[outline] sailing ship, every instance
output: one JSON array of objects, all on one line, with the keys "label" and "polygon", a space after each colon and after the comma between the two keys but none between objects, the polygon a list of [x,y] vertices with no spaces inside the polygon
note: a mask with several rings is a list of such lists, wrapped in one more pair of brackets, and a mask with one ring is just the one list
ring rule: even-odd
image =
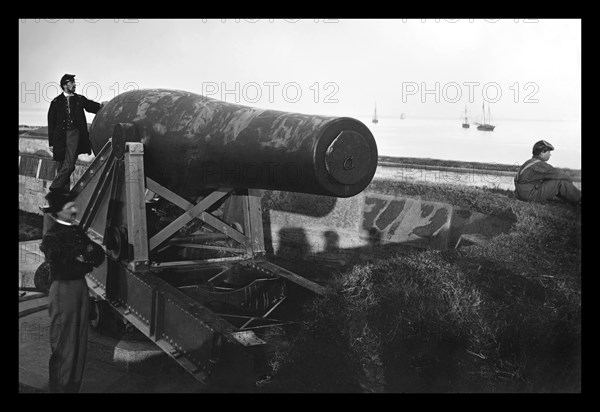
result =
[{"label": "sailing ship", "polygon": [[465,104],[465,113],[464,120],[462,124],[462,128],[470,128],[470,125],[468,121],[467,112],[467,108]]},{"label": "sailing ship", "polygon": [[375,104],[374,114],[373,116],[372,123],[377,124],[378,122],[377,116],[377,112],[376,103]]},{"label": "sailing ship", "polygon": [[487,118],[488,123],[486,123],[485,110],[485,101],[484,101],[482,106],[483,116],[483,123],[478,125],[477,129],[479,130],[486,131],[493,131],[495,127],[496,126],[491,124],[491,115],[489,105],[488,106],[488,120]]},{"label": "sailing ship", "polygon": [[405,119],[405,113],[401,113],[400,118],[401,119]]}]

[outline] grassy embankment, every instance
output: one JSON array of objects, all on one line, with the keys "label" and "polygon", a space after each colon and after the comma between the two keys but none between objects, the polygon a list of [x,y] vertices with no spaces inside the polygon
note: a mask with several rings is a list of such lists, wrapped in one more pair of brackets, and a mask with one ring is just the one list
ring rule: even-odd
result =
[{"label": "grassy embankment", "polygon": [[[332,295],[312,301],[301,314],[302,321],[297,329],[272,329],[268,341],[273,343],[270,358],[272,379],[259,390],[267,392],[346,392],[369,391],[402,392],[579,392],[581,388],[581,217],[579,210],[556,203],[535,204],[516,201],[510,191],[424,183],[384,182],[380,188],[385,190],[386,185],[404,195],[451,203],[478,212],[499,216],[516,216],[517,220],[511,231],[493,238],[489,243],[444,251],[415,249],[392,246],[383,248],[370,260],[333,274]],[[40,237],[42,224],[40,216],[20,212],[20,241]]]},{"label": "grassy embankment", "polygon": [[270,363],[274,372],[270,382],[262,387],[264,391],[339,392],[373,391],[380,392],[579,392],[581,388],[581,223],[579,210],[557,203],[534,204],[517,201],[509,191],[473,188],[461,186],[388,182],[390,186],[406,195],[447,202],[480,212],[500,216],[516,216],[517,220],[512,230],[494,238],[488,243],[444,251],[407,249],[396,245],[382,250],[377,257],[334,274],[332,295],[315,300],[305,308],[301,325],[296,329],[274,330],[269,337],[274,345]]},{"label": "grassy embankment", "polygon": [[[397,157],[383,156],[379,156],[379,161],[405,165],[414,165],[436,167],[447,167],[476,170],[484,170],[499,171],[513,173],[517,172],[521,164],[502,164],[490,163],[472,162],[422,158]],[[560,168],[556,168],[573,180],[577,181],[581,180],[581,169]],[[552,159],[548,162],[552,165]]]}]

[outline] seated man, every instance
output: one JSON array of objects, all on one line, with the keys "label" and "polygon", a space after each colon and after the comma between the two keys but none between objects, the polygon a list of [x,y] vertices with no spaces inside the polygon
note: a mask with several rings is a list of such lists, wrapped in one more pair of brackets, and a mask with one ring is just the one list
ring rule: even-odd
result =
[{"label": "seated man", "polygon": [[558,198],[572,204],[581,204],[581,191],[575,187],[569,177],[559,170],[547,163],[554,148],[551,144],[544,140],[540,140],[534,144],[532,152],[533,156],[522,165],[514,179],[516,197],[521,200],[528,201],[537,201],[552,200]]}]

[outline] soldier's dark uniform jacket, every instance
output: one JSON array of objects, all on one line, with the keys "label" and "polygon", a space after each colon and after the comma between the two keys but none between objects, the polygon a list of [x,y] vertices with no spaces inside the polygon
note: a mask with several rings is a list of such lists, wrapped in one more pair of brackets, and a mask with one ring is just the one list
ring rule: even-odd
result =
[{"label": "soldier's dark uniform jacket", "polygon": [[91,144],[89,140],[89,134],[87,126],[87,122],[84,111],[96,114],[102,107],[100,103],[95,102],[75,93],[70,97],[71,117],[67,108],[67,97],[62,93],[51,101],[48,116],[48,130],[49,146],[53,148],[53,159],[56,161],[64,161],[66,148],[66,131],[75,128],[79,129],[79,141],[77,154],[91,154]]},{"label": "soldier's dark uniform jacket", "polygon": [[[46,261],[50,264],[52,280],[71,280],[82,279],[88,273],[92,271],[93,267],[97,267],[104,259],[104,252],[102,247],[93,242],[78,225],[65,225],[57,222],[46,232],[40,245],[40,249],[45,255]],[[86,262],[81,262],[75,259],[81,255]]]}]

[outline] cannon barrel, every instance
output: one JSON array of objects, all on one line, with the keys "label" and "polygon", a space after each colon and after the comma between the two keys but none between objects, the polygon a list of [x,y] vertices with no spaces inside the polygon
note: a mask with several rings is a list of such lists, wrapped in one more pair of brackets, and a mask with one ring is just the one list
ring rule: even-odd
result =
[{"label": "cannon barrel", "polygon": [[146,175],[181,196],[194,198],[207,189],[225,187],[289,191],[341,197],[349,197],[361,192],[371,181],[376,170],[378,157],[377,148],[373,135],[363,123],[353,118],[311,115],[255,108],[221,101],[185,91],[161,89],[147,89],[126,92],[110,100],[95,117],[90,129],[90,138],[95,155],[113,137],[113,148],[124,148],[124,141],[138,141],[144,143],[144,168]]}]

